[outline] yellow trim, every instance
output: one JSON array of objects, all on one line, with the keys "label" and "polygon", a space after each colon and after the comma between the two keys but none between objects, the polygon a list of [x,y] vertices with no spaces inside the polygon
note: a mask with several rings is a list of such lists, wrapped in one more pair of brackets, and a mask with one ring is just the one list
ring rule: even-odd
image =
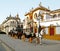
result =
[{"label": "yellow trim", "polygon": [[53,36],[47,35],[42,36],[46,39],[55,40],[60,40],[60,35],[55,35]]},{"label": "yellow trim", "polygon": [[54,35],[56,35],[56,26],[54,26]]},{"label": "yellow trim", "polygon": [[48,28],[48,35],[50,35],[50,25]]}]

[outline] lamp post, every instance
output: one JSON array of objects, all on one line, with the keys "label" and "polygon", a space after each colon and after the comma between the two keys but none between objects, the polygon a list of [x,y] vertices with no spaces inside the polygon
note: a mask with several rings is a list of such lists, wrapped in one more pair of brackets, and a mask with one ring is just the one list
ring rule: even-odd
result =
[{"label": "lamp post", "polygon": [[[41,45],[41,37],[42,37],[40,33],[41,29],[40,22],[41,17],[40,14],[37,18],[38,22],[38,26],[39,24],[38,29],[38,40],[40,37],[40,41],[39,39]],[[39,37],[39,35],[40,35],[40,36]]]}]

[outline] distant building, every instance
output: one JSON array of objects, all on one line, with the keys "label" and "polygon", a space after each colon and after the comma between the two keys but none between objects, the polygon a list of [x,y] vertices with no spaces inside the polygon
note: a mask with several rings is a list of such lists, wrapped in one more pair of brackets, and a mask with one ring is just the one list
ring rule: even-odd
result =
[{"label": "distant building", "polygon": [[11,14],[5,19],[7,20],[3,21],[2,25],[1,23],[2,26],[1,27],[2,31],[6,32],[8,34],[9,31],[12,30],[16,30],[16,28],[18,25],[21,26],[21,18],[20,20],[18,13],[15,17],[11,16]]},{"label": "distant building", "polygon": [[[25,27],[26,29],[30,28],[31,31],[31,27],[33,29],[33,33],[38,33],[39,23],[41,26],[42,27],[46,30],[45,31],[44,37],[48,39],[51,39],[60,40],[60,9],[55,10],[51,11],[49,7],[47,8],[45,8],[45,7],[41,5],[41,2],[38,7],[33,9],[33,8],[27,13],[25,14],[26,18],[26,22]],[[39,20],[38,22],[38,17],[40,17]]]},{"label": "distant building", "polygon": [[23,32],[27,32],[26,31],[30,32],[30,27],[27,22],[29,22],[29,19],[28,21],[26,17],[23,21]]}]

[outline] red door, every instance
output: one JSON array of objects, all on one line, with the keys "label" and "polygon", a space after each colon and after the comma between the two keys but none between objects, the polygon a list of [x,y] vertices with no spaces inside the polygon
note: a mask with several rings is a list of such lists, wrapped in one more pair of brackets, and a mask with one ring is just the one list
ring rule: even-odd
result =
[{"label": "red door", "polygon": [[50,35],[54,35],[54,27],[50,27]]}]

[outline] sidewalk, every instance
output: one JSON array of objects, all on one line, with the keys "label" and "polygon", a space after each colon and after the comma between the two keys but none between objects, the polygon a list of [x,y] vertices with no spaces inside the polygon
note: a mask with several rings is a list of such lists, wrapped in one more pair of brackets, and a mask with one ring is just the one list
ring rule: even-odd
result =
[{"label": "sidewalk", "polygon": [[44,40],[43,38],[42,43],[42,45],[38,44],[34,43],[36,42],[30,43],[26,40],[24,43],[23,41],[19,39],[15,39],[7,35],[4,35],[0,34],[0,40],[3,42],[13,50],[11,51],[41,51],[39,50],[44,51],[59,51],[60,49],[60,48],[57,47],[60,47],[60,41],[47,40]]}]

